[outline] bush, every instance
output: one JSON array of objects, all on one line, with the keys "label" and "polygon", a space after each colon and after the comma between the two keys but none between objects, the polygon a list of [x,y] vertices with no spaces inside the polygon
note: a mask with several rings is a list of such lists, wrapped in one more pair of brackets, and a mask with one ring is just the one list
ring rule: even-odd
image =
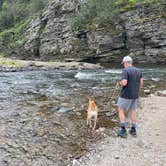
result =
[{"label": "bush", "polygon": [[0,31],[2,31],[4,30],[12,27],[19,23],[24,21],[34,14],[39,12],[47,5],[48,1],[46,0],[17,0],[13,1],[9,0],[4,0],[4,2],[2,4],[2,8],[0,11]]},{"label": "bush", "polygon": [[92,24],[96,22],[98,24],[104,20],[104,22],[108,21],[109,20],[115,16],[117,16],[121,13],[131,9],[138,3],[156,3],[162,0],[86,0],[81,6],[81,7],[76,16],[75,14],[71,20],[71,24],[73,28],[73,30],[81,30],[86,28],[87,30],[90,26],[90,24]]},{"label": "bush", "polygon": [[128,2],[127,0],[87,0],[81,7],[81,8],[78,14],[72,18],[72,26],[74,30],[78,30],[83,29],[89,25],[87,24],[90,24],[95,21],[101,20],[105,20],[112,16],[116,14],[119,7],[126,5]]},{"label": "bush", "polygon": [[47,4],[47,0],[43,1],[45,0],[35,0],[31,2],[30,7],[29,13],[37,13],[37,12],[42,10],[45,6]]}]

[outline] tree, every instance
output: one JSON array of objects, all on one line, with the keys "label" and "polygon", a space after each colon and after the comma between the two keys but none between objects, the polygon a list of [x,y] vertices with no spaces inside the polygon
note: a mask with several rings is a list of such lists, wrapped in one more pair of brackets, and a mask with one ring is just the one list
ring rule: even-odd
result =
[{"label": "tree", "polygon": [[22,23],[27,20],[30,16],[34,15],[34,13],[38,13],[39,12],[47,5],[48,1],[49,0],[6,0],[2,1],[0,0],[1,7],[0,14],[0,31],[2,31],[6,29],[14,26],[17,24]]}]

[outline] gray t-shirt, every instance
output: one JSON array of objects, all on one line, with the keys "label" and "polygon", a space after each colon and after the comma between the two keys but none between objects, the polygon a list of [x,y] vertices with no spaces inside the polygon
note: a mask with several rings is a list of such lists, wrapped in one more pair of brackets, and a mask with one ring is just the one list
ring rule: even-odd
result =
[{"label": "gray t-shirt", "polygon": [[121,80],[126,79],[128,81],[126,86],[123,86],[121,91],[121,95],[119,95],[123,98],[128,99],[136,99],[139,97],[140,81],[141,77],[142,79],[142,72],[137,68],[133,66],[126,68],[124,68],[121,76]]}]

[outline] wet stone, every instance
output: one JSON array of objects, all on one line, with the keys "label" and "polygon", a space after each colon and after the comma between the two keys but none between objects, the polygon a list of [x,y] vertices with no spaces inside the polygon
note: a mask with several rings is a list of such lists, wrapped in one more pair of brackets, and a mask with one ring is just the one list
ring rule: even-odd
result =
[{"label": "wet stone", "polygon": [[56,112],[61,109],[60,108],[60,107],[55,107],[51,109],[52,112]]},{"label": "wet stone", "polygon": [[70,108],[64,107],[60,107],[62,108],[57,109],[57,112],[62,113],[66,113],[72,111],[72,109]]},{"label": "wet stone", "polygon": [[113,157],[116,159],[120,159],[120,157],[118,156]]},{"label": "wet stone", "polygon": [[108,112],[107,111],[106,116],[110,117],[115,115],[117,112],[118,111],[110,111],[112,112]]},{"label": "wet stone", "polygon": [[146,94],[150,94],[151,93],[150,89],[145,89],[144,92]]}]

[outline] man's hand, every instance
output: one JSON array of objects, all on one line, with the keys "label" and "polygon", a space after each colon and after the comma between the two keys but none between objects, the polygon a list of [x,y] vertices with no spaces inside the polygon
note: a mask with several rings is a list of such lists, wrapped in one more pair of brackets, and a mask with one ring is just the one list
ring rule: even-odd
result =
[{"label": "man's hand", "polygon": [[124,79],[120,81],[120,85],[122,86],[126,86],[127,85],[127,81],[128,80]]}]

